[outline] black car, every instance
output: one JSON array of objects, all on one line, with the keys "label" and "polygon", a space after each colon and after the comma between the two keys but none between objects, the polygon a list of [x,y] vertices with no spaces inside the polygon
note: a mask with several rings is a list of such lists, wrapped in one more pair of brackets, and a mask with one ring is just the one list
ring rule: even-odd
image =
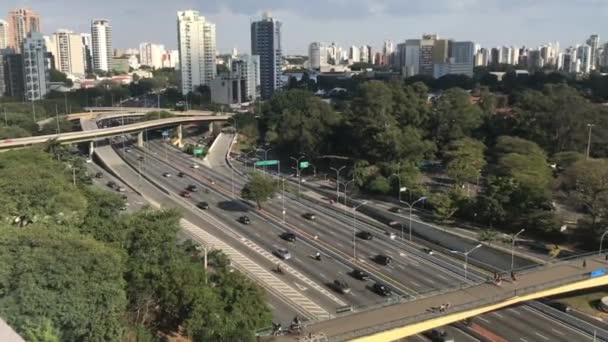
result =
[{"label": "black car", "polygon": [[366,231],[362,231],[357,234],[358,237],[365,240],[371,240],[373,239],[373,235],[371,233]]},{"label": "black car", "polygon": [[385,285],[381,283],[375,283],[372,288],[373,291],[378,294],[382,296],[390,296],[392,293],[392,291]]},{"label": "black car", "polygon": [[117,185],[114,181],[109,181],[107,184],[107,186],[113,189],[114,189],[118,186]]},{"label": "black car", "polygon": [[247,225],[251,223],[251,221],[249,217],[247,216],[243,216],[239,217],[238,221],[243,224],[246,224]]},{"label": "black car", "polygon": [[316,217],[315,214],[309,212],[309,213],[302,214],[304,215],[302,216],[306,219],[311,220],[315,220]]},{"label": "black car", "polygon": [[375,261],[380,264],[387,266],[388,265],[392,262],[392,258],[389,256],[383,255],[381,254],[376,256]]},{"label": "black car", "polygon": [[195,185],[189,185],[187,188],[188,191],[193,192],[197,192],[198,190],[197,186]]},{"label": "black car", "polygon": [[352,276],[356,279],[364,281],[369,279],[370,278],[369,274],[359,269],[354,269],[351,273]]},{"label": "black car", "polygon": [[209,204],[206,202],[199,202],[197,205],[198,208],[201,209],[205,210],[209,208]]},{"label": "black car", "polygon": [[176,175],[178,175],[178,177],[182,178],[186,175],[182,172],[180,172]]},{"label": "black car", "polygon": [[345,281],[341,280],[334,280],[333,285],[332,283],[332,288],[336,291],[342,294],[347,294],[351,292],[351,288],[350,287]]},{"label": "black car", "polygon": [[103,178],[103,174],[102,172],[98,172],[95,174],[95,178]]},{"label": "black car", "polygon": [[430,339],[431,341],[436,342],[454,342],[455,340],[446,332],[441,330],[433,329],[432,330],[424,332],[423,335]]},{"label": "black car", "polygon": [[402,208],[398,207],[393,207],[389,209],[390,212],[397,213],[401,213],[403,212]]},{"label": "black car", "polygon": [[287,233],[283,233],[281,237],[285,240],[289,242],[295,242],[296,240],[296,235],[293,233],[289,232]]}]

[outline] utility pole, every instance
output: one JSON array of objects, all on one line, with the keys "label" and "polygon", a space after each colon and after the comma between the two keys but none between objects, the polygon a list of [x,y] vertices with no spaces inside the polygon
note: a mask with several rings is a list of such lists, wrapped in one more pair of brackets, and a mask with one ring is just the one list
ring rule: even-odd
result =
[{"label": "utility pole", "polygon": [[60,132],[60,129],[58,113],[58,106],[57,104],[55,105],[56,109],[55,107],[56,117],[56,123],[57,133],[59,136]]},{"label": "utility pole", "polygon": [[6,108],[3,108],[4,115],[5,125],[5,126],[9,126],[8,125],[7,115]]}]

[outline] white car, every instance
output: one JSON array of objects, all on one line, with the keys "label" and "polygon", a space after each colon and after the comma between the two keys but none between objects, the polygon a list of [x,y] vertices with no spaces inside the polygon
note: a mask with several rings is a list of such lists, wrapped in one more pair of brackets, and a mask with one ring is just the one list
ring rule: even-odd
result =
[{"label": "white car", "polygon": [[92,163],[92,159],[90,158],[86,158],[85,162],[88,163]]},{"label": "white car", "polygon": [[199,169],[200,166],[198,164],[194,164],[193,163],[192,168],[197,169]]},{"label": "white car", "polygon": [[275,255],[284,260],[288,260],[291,259],[291,255],[289,251],[288,250],[283,248],[280,248],[275,251]]}]

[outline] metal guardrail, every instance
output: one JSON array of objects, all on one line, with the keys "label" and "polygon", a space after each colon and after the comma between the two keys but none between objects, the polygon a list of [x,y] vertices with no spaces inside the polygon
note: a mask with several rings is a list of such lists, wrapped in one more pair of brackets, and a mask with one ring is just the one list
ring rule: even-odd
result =
[{"label": "metal guardrail", "polygon": [[[478,308],[485,305],[490,305],[513,298],[570,283],[576,280],[588,279],[589,275],[585,273],[559,279],[536,285],[526,287],[507,292],[500,295],[456,305],[450,308],[449,314],[453,314],[459,312],[463,312],[474,308]],[[359,329],[335,336],[330,337],[332,341],[343,341],[355,338],[369,335],[401,327],[407,325],[446,315],[438,312],[427,312],[387,322],[376,326]]]}]

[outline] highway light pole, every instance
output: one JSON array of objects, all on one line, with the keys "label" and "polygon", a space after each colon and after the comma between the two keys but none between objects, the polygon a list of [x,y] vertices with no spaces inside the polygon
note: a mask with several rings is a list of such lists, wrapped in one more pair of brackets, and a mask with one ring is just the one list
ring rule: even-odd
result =
[{"label": "highway light pole", "polygon": [[[267,158],[268,152],[272,150],[272,148],[266,149],[267,150],[260,148],[257,149],[263,152],[264,152],[264,159],[266,162]],[[266,167],[264,164],[264,171],[266,171]]]},{"label": "highway light pole", "polygon": [[401,194],[402,192],[401,179],[399,175],[395,173],[394,172],[391,176],[391,178],[393,177],[397,177],[398,181],[398,188],[399,186],[398,193],[398,199],[401,203]]},{"label": "highway light pole", "polygon": [[412,241],[412,210],[413,208],[418,202],[425,201],[427,198],[423,196],[424,197],[422,197],[410,204],[409,203],[404,201],[399,201],[403,204],[407,205],[409,208],[409,240]]},{"label": "highway light pole", "polygon": [[338,169],[334,168],[329,168],[332,170],[336,171],[337,176],[336,179],[336,200],[340,199],[339,198],[339,186],[340,180],[339,175],[341,171],[345,168],[347,167],[345,166],[342,167]]},{"label": "highway light pole", "polygon": [[[344,184],[344,204],[348,209],[347,198],[347,190],[349,185],[355,181],[354,179],[352,180],[341,184]],[[337,201],[338,203],[340,202],[338,201]]]},{"label": "highway light pole", "polygon": [[592,132],[592,128],[596,125],[592,124],[587,124],[588,128],[589,128],[588,133],[588,141],[586,155],[587,159],[591,158],[590,157],[591,144]]},{"label": "highway light pole", "polygon": [[285,205],[285,177],[283,177],[282,179],[281,177],[282,185],[282,223],[285,224],[285,218],[286,214]]},{"label": "highway light pole", "polygon": [[511,256],[511,273],[514,269],[514,251],[515,243],[517,239],[517,237],[525,231],[525,229],[521,229],[520,231],[512,236]]},{"label": "highway light pole", "polygon": [[457,251],[454,250],[450,251],[452,253],[464,255],[465,259],[464,268],[464,275],[465,283],[468,279],[468,272],[467,274],[468,268],[468,258],[469,254],[470,254],[477,249],[483,246],[482,244],[478,244],[478,245],[467,251],[465,249],[465,252]]},{"label": "highway light pole", "polygon": [[358,208],[367,203],[367,201],[365,201],[357,205],[352,207],[353,211],[353,262],[356,263],[356,213]]},{"label": "highway light pole", "polygon": [[298,198],[300,197],[301,185],[301,175],[300,160],[306,157],[304,156],[300,156],[299,158],[291,157],[289,158],[291,159],[295,161],[296,161],[296,168],[298,180]]},{"label": "highway light pole", "polygon": [[606,230],[602,235],[600,239],[600,244],[599,251],[598,255],[601,256],[602,250],[603,241],[605,237],[608,233],[608,230]]}]

